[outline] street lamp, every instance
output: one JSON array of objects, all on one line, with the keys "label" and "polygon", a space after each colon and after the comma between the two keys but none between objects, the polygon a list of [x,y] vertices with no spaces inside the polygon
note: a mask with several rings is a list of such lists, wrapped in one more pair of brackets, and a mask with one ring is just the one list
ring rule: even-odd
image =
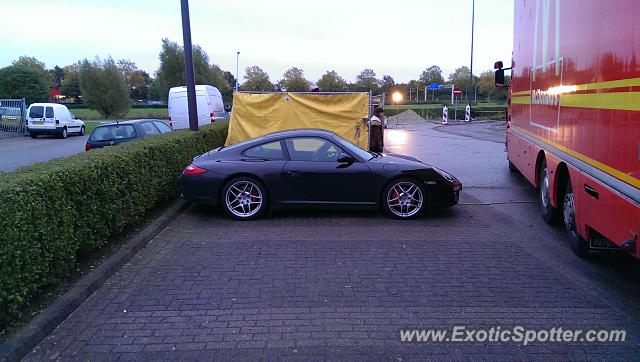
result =
[{"label": "street lamp", "polygon": [[397,91],[392,94],[392,99],[396,106],[396,128],[398,124],[398,119],[399,109],[398,104],[402,99],[402,94],[399,92]]},{"label": "street lamp", "polygon": [[235,91],[238,91],[239,79],[238,80],[239,70],[239,56],[240,52],[238,50],[237,54],[236,71],[236,78]]}]

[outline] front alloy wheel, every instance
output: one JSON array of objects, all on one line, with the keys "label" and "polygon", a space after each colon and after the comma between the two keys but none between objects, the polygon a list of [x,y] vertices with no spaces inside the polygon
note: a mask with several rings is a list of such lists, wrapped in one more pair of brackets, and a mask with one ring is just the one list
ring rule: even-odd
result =
[{"label": "front alloy wheel", "polygon": [[251,178],[244,177],[240,177],[230,181],[224,188],[222,198],[222,205],[228,215],[239,220],[249,220],[257,218],[263,212],[266,207],[267,201],[267,196],[264,187],[257,181]]},{"label": "front alloy wheel", "polygon": [[383,203],[385,210],[393,217],[401,219],[409,219],[417,216],[423,211],[426,198],[426,192],[423,186],[411,179],[401,179],[392,183],[385,189]]}]

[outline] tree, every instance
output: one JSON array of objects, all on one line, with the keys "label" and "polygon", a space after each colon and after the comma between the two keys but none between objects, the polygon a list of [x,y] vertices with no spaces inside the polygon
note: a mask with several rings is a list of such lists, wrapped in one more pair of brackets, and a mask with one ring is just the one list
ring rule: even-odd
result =
[{"label": "tree", "polygon": [[117,63],[118,67],[121,71],[125,79],[132,100],[148,100],[149,88],[151,81],[149,74],[142,70],[138,69],[137,65],[133,61],[126,59],[120,59]]},{"label": "tree", "polygon": [[433,84],[431,83],[443,84],[445,83],[441,68],[437,66],[433,65],[425,69],[420,75],[419,80],[426,85]]},{"label": "tree", "polygon": [[232,95],[234,88],[229,82],[226,73],[217,65],[214,64],[210,66],[210,71],[212,74],[213,81],[212,81],[211,85],[215,86],[221,93],[223,97]]},{"label": "tree", "polygon": [[269,79],[269,75],[265,72],[258,66],[246,67],[245,81],[242,85],[242,90],[255,91],[270,91],[273,89],[273,85]]},{"label": "tree", "polygon": [[[157,91],[163,100],[166,100],[168,96],[168,91],[171,87],[182,86],[186,84],[186,79],[184,73],[184,49],[175,42],[171,42],[166,38],[162,40],[162,48],[159,55],[160,63],[160,67],[156,73]],[[212,84],[215,79],[209,67],[209,56],[198,46],[194,44],[193,51],[194,72],[196,84]]]},{"label": "tree", "polygon": [[64,78],[64,69],[59,67],[57,64],[56,66],[48,71],[51,77],[53,78],[54,82],[54,88],[59,89],[60,89],[61,85],[61,82]]},{"label": "tree", "polygon": [[381,88],[383,93],[388,93],[395,85],[395,80],[389,75],[384,75],[381,82]]},{"label": "tree", "polygon": [[346,91],[348,86],[346,80],[336,73],[335,69],[327,72],[317,81],[317,85],[321,91],[328,92],[339,92]]},{"label": "tree", "polygon": [[505,88],[499,88],[495,86],[495,82],[494,73],[491,69],[486,71],[482,72],[477,82],[478,90],[478,97],[485,98],[487,102],[494,101],[506,101],[507,93]]},{"label": "tree", "polygon": [[110,57],[103,61],[97,58],[92,63],[85,59],[80,63],[79,77],[80,87],[84,103],[91,109],[98,111],[101,115],[107,119],[121,117],[127,114],[130,107],[129,92],[125,77],[122,72],[113,59]]},{"label": "tree", "polygon": [[304,77],[304,71],[301,69],[296,67],[292,67],[283,73],[283,78],[280,82],[281,86],[288,91],[295,92],[301,91],[306,92],[310,90],[311,82]]},{"label": "tree", "polygon": [[49,93],[50,86],[38,71],[31,66],[23,64],[15,64],[1,69],[0,70],[0,98],[17,99],[24,98],[27,104],[38,102],[47,102]]},{"label": "tree", "polygon": [[30,68],[37,72],[41,78],[43,83],[46,84],[49,90],[54,87],[54,79],[51,73],[45,68],[45,63],[41,62],[34,57],[21,56],[11,64],[13,65],[22,65]]},{"label": "tree", "polygon": [[234,75],[230,72],[228,71],[224,71],[224,75],[226,80],[233,90],[235,90],[236,83],[236,79]]},{"label": "tree", "polygon": [[[449,75],[448,80],[449,83],[455,85],[456,88],[461,88],[465,94],[466,94],[470,85],[470,70],[468,66],[464,66],[457,68],[454,72]],[[474,76],[474,84],[476,83],[478,78]]]},{"label": "tree", "polygon": [[375,94],[379,92],[380,86],[380,81],[376,77],[375,72],[371,69],[364,69],[361,73],[357,75],[355,84],[354,85],[355,90],[362,91],[370,91]]},{"label": "tree", "polygon": [[81,95],[79,81],[79,74],[80,62],[74,64],[66,66],[64,69],[64,75],[61,84],[60,90],[62,95],[69,98],[73,98],[76,103],[79,102]]}]

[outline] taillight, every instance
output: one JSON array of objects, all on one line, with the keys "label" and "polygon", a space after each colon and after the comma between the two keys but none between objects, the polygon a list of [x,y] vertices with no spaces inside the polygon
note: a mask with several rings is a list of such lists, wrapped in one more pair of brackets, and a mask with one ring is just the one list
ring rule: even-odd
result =
[{"label": "taillight", "polygon": [[169,125],[173,130],[173,126],[172,121],[170,116],[168,120],[169,121]]},{"label": "taillight", "polygon": [[91,148],[91,147],[90,143],[86,143],[85,147],[85,151],[89,151]]},{"label": "taillight", "polygon": [[212,124],[215,122],[215,114],[216,113],[212,112],[210,114],[210,120]]},{"label": "taillight", "polygon": [[188,165],[183,172],[183,174],[188,175],[198,175],[207,172],[207,170],[199,167],[192,164]]}]

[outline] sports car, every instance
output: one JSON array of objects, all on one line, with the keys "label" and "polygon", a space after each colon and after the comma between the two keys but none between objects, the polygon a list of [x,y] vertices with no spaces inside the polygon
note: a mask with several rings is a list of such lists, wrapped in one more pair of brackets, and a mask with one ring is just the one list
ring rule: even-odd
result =
[{"label": "sports car", "polygon": [[257,218],[270,209],[287,207],[382,208],[392,217],[402,219],[414,218],[427,211],[457,204],[462,184],[452,175],[438,168],[428,165],[413,157],[396,154],[367,152],[328,130],[298,129],[277,132],[225,147],[219,147],[194,158],[191,164],[186,167],[180,178],[181,194],[186,200],[220,206],[232,218],[246,220]]}]

